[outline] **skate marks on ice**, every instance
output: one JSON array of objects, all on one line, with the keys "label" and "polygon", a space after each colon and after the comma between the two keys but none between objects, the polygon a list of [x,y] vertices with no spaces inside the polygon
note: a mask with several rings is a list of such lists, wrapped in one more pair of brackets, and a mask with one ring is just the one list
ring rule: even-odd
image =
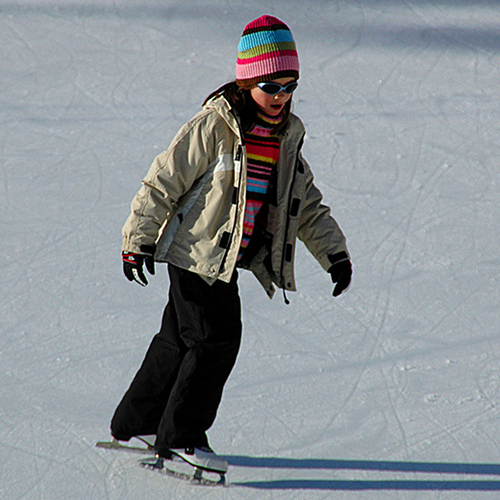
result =
[{"label": "skate marks on ice", "polygon": [[[282,479],[233,481],[230,485],[255,489],[284,490],[342,490],[346,491],[363,490],[437,491],[500,491],[500,464],[478,463],[387,461],[324,459],[300,459],[269,457],[254,457],[235,455],[225,456],[231,467],[290,470],[299,471],[327,471],[354,471],[392,474],[386,479],[351,478],[347,479],[338,477],[333,479],[288,477]],[[227,486],[225,475],[205,474],[210,471],[197,470],[181,460],[173,461],[150,457],[139,461],[140,466],[167,476],[189,482],[196,485],[211,486]],[[127,445],[121,445],[116,442],[97,442],[96,447],[146,455],[151,454],[151,448]],[[401,474],[411,474],[412,479],[401,478]],[[449,479],[434,479],[438,475],[446,475]],[[498,479],[490,479],[491,476],[499,476]],[[422,474],[422,478],[415,477]]]},{"label": "skate marks on ice", "polygon": [[[240,486],[254,489],[283,490],[289,489],[296,490],[377,490],[426,491],[500,491],[500,464],[391,461],[348,460],[336,459],[297,459],[266,457],[225,456],[231,467],[238,467],[276,469],[339,471],[343,470],[358,471],[370,471],[386,473],[393,473],[391,478],[383,479],[349,479],[337,478],[333,479],[295,478],[234,482],[233,486]],[[403,473],[412,474],[412,479],[394,479],[394,473]],[[428,474],[436,475],[440,474],[454,477],[447,479],[433,479]],[[422,479],[417,478],[414,474],[422,474]],[[499,476],[498,479],[489,479],[490,476]],[[481,476],[489,477],[481,480]]]}]

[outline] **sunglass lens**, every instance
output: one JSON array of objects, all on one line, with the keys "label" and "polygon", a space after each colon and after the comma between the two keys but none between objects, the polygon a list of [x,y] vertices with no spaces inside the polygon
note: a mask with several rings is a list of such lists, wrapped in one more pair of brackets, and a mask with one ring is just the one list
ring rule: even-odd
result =
[{"label": "sunglass lens", "polygon": [[266,83],[259,86],[265,92],[271,95],[273,95],[277,94],[282,91],[280,90],[282,89],[281,85],[274,83]]}]

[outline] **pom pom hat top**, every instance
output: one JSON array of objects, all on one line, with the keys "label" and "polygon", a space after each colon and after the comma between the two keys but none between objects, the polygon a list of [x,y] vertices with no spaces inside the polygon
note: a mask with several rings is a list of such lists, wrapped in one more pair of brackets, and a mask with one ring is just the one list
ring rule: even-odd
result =
[{"label": "pom pom hat top", "polygon": [[291,32],[287,25],[275,17],[264,15],[249,23],[245,28],[238,46],[238,57],[236,67],[236,82],[240,87],[249,88],[260,82],[286,77],[299,78],[299,61],[295,43]]}]

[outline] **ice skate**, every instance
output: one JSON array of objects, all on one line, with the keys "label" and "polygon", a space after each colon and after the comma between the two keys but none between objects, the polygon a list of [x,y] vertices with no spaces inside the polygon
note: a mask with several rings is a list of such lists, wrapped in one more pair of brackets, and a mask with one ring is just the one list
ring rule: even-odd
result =
[{"label": "ice skate", "polygon": [[194,447],[187,447],[189,448],[170,449],[171,453],[193,466],[208,471],[222,473],[226,473],[228,469],[228,461],[214,453],[209,447],[202,447],[198,448]]},{"label": "ice skate", "polygon": [[[128,441],[122,441],[113,437],[110,441],[100,441],[96,443],[96,447],[114,450],[134,452],[136,453],[149,454],[154,451],[154,446],[156,439],[156,435],[144,435],[142,436],[134,436]],[[139,444],[132,440],[137,440],[141,443]]]},{"label": "ice skate", "polygon": [[[207,447],[201,448],[186,448],[170,449],[165,456],[156,455],[139,461],[142,467],[197,484],[204,485],[225,485],[226,481],[225,474],[228,468],[228,462],[214,453],[211,449]],[[215,475],[218,479],[209,477]]]}]

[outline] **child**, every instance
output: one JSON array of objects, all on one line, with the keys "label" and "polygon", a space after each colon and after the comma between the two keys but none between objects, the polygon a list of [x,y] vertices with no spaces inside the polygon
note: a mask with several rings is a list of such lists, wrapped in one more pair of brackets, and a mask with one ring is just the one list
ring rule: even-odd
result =
[{"label": "child", "polygon": [[148,284],[142,266],[154,275],[154,262],[167,262],[170,281],[169,300],[164,312],[160,331],[153,339],[142,365],[115,412],[110,429],[115,439],[128,441],[133,436],[153,435],[155,451],[162,458],[174,453],[194,465],[221,471],[227,470],[227,462],[210,449],[206,433],[215,419],[225,383],[236,361],[242,330],[237,268],[251,270],[271,298],[276,287],[291,291],[296,290],[293,269],[296,238],[300,238],[336,284],[333,295],[337,296],[350,285],[351,265],[343,233],[322,201],[322,195],[313,182],[313,175],[301,152],[305,131],[302,123],[290,110],[293,92],[298,87],[299,63],[294,40],[288,27],[274,16],[263,16],[246,25],[238,49],[236,81],[225,85],[208,98],[201,111],[180,130],[168,150],[157,157],[132,203],[131,213],[124,227],[123,264],[126,277],[144,286]]}]

